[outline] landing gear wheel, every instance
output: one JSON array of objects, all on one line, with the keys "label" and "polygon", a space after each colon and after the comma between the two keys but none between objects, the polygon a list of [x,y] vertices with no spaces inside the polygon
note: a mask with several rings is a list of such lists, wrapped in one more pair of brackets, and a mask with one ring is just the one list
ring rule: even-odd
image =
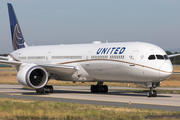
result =
[{"label": "landing gear wheel", "polygon": [[53,86],[49,85],[47,85],[42,88],[36,90],[36,93],[40,94],[49,93],[53,93]]},{"label": "landing gear wheel", "polygon": [[95,93],[99,93],[100,91],[100,87],[101,86],[97,85],[95,87]]},{"label": "landing gear wheel", "polygon": [[156,90],[153,90],[153,95],[151,96],[156,97],[157,95],[157,94]]},{"label": "landing gear wheel", "polygon": [[104,87],[104,93],[107,93],[108,91],[108,86],[106,85],[102,86]]},{"label": "landing gear wheel", "polygon": [[49,86],[49,93],[53,93],[53,86]]},{"label": "landing gear wheel", "polygon": [[91,93],[95,93],[95,85],[91,85]]},{"label": "landing gear wheel", "polygon": [[101,85],[100,93],[107,93],[108,92],[108,88],[107,85],[103,85],[102,87]]},{"label": "landing gear wheel", "polygon": [[105,85],[100,84],[102,85],[98,84],[96,85],[91,85],[91,90],[90,88],[92,94],[93,93],[107,93],[108,91],[108,87],[109,86]]},{"label": "landing gear wheel", "polygon": [[150,91],[148,92],[147,93],[147,97],[152,97],[152,92]]},{"label": "landing gear wheel", "polygon": [[42,94],[45,93],[44,86],[43,88],[38,89],[37,88],[36,93]]},{"label": "landing gear wheel", "polygon": [[100,91],[100,87],[97,85],[91,85],[91,93],[99,93]]},{"label": "landing gear wheel", "polygon": [[147,97],[156,97],[157,95],[157,93],[155,89],[154,91],[152,87],[151,87],[149,92],[147,92]]},{"label": "landing gear wheel", "polygon": [[53,86],[51,85],[47,85],[43,88],[45,88],[45,93],[53,93]]}]

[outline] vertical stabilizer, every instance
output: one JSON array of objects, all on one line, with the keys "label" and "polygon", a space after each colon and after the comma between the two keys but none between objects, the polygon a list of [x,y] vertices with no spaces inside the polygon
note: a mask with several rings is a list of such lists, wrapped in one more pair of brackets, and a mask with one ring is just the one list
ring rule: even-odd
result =
[{"label": "vertical stabilizer", "polygon": [[22,48],[27,47],[27,46],[24,40],[23,35],[21,31],[20,27],[15,14],[13,7],[10,3],[7,4],[9,13],[10,26],[12,39],[12,41],[13,49],[16,50]]}]

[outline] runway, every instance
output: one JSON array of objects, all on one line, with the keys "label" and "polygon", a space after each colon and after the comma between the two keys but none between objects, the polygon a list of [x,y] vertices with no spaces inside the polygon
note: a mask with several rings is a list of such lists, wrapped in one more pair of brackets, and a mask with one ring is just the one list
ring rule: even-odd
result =
[{"label": "runway", "polygon": [[[174,94],[158,93],[158,96],[149,98],[147,97],[145,92],[125,91],[120,91],[115,89],[142,89],[140,88],[119,87],[109,87],[109,90],[110,89],[108,93],[91,93],[89,89],[91,88],[89,87],[85,86],[54,86],[54,93],[50,94],[36,94],[35,90],[28,90],[19,85],[0,85],[0,97],[26,99],[38,100],[51,101],[67,102],[72,103],[88,104],[103,105],[111,106],[128,107],[136,108],[155,109],[163,110],[176,111],[180,111],[180,94]],[[162,89],[175,89],[175,88],[159,88]],[[180,90],[180,88],[176,88],[177,89],[175,90]]]}]

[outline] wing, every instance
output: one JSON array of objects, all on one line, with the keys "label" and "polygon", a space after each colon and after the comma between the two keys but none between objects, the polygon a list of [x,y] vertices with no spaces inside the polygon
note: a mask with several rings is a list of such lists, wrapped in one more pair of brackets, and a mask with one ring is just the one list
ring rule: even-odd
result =
[{"label": "wing", "polygon": [[23,63],[21,62],[13,61],[1,60],[0,59],[0,64],[12,65],[19,66]]},{"label": "wing", "polygon": [[169,58],[173,57],[180,56],[180,54],[171,54],[173,55],[168,55]]},{"label": "wing", "polygon": [[9,58],[8,57],[0,56],[0,60],[8,60]]},{"label": "wing", "polygon": [[[44,64],[34,63],[37,65],[42,67],[48,72],[57,74],[61,75],[61,74],[65,75],[63,74],[70,74],[78,70],[75,68],[77,67],[73,66],[62,65],[52,64]],[[3,64],[15,66],[19,66],[24,62],[10,61],[4,60],[0,60],[0,64]]]},{"label": "wing", "polygon": [[36,64],[39,66],[43,67],[43,68],[47,70],[45,71],[49,71],[48,72],[60,75],[70,74],[78,70],[75,68],[77,67],[73,66],[62,65],[52,64]]}]

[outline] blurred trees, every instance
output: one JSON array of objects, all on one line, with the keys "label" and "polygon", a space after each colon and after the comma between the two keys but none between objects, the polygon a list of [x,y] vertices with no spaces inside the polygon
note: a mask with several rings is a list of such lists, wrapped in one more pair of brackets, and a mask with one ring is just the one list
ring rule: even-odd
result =
[{"label": "blurred trees", "polygon": [[9,55],[7,54],[0,54],[0,56],[5,56],[5,57]]},{"label": "blurred trees", "polygon": [[[170,58],[171,61],[173,65],[180,65],[180,56],[178,56]],[[175,52],[173,53],[169,51],[166,51],[167,55],[176,54],[180,53],[179,52]]]}]

